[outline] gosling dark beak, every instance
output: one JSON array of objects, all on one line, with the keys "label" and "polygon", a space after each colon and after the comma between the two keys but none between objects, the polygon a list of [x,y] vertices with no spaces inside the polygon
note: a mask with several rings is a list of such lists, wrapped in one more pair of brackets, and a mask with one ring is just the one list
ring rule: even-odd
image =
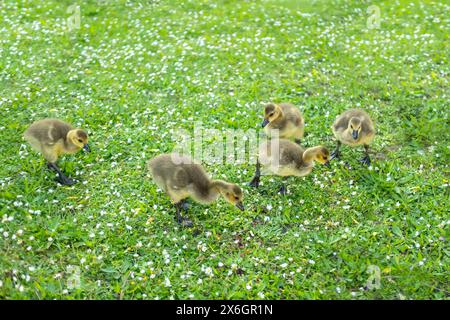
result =
[{"label": "gosling dark beak", "polygon": [[91,150],[88,144],[86,144],[83,146],[83,150],[85,150],[87,152],[91,152]]},{"label": "gosling dark beak", "polygon": [[264,119],[261,125],[263,128],[270,122],[266,119]]},{"label": "gosling dark beak", "polygon": [[354,130],[353,129],[352,136],[354,140],[357,140],[358,138],[358,131]]},{"label": "gosling dark beak", "polygon": [[243,202],[238,202],[236,205],[236,207],[240,209],[242,211],[246,210],[245,209],[243,204],[241,203]]},{"label": "gosling dark beak", "polygon": [[325,166],[330,167],[331,167],[329,159],[328,161],[324,163]]}]

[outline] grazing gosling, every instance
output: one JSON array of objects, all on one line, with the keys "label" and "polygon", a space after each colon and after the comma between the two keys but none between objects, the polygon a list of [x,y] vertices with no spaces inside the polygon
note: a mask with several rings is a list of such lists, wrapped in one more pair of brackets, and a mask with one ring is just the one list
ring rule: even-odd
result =
[{"label": "grazing gosling", "polygon": [[[249,185],[255,187],[259,187],[261,172],[260,167],[263,166],[263,170],[262,175],[272,174],[284,177],[284,181],[290,176],[305,176],[312,172],[314,165],[314,161],[327,165],[329,161],[329,152],[324,146],[318,146],[306,149],[286,139],[272,139],[264,142],[260,145],[255,175]],[[283,183],[279,191],[282,194],[286,194],[287,190]]]},{"label": "grazing gosling", "polygon": [[180,212],[182,208],[186,209],[185,199],[189,197],[193,198],[196,202],[208,204],[216,200],[220,195],[228,202],[243,211],[244,210],[243,201],[243,193],[241,189],[238,185],[219,180],[211,180],[206,173],[201,165],[196,163],[189,157],[179,155],[175,153],[160,155],[147,162],[147,167],[157,185],[163,189],[168,195],[176,207],[176,213],[177,221],[184,226],[191,226],[193,222],[188,219],[182,217]]},{"label": "grazing gosling", "polygon": [[371,163],[369,155],[369,144],[373,141],[375,134],[375,130],[374,125],[369,115],[364,111],[360,109],[351,109],[338,116],[332,126],[332,130],[337,140],[337,146],[335,150],[332,154],[332,159],[336,158],[340,158],[341,154],[339,149],[340,149],[342,143],[354,147],[364,144],[365,156],[359,161],[367,165]]},{"label": "grazing gosling", "polygon": [[69,124],[63,121],[56,119],[44,119],[35,122],[28,127],[24,134],[24,138],[31,145],[33,149],[42,154],[47,161],[47,166],[58,173],[58,177],[57,181],[64,185],[73,185],[76,181],[69,178],[60,170],[56,163],[59,157],[64,154],[72,154],[77,152],[82,148],[86,151],[90,151],[88,143],[88,135],[83,129],[75,129]]},{"label": "grazing gosling", "polygon": [[279,138],[290,139],[294,138],[296,143],[300,143],[300,139],[303,138],[304,132],[304,119],[300,111],[293,105],[289,103],[279,103],[281,104],[267,103],[264,108],[264,118],[262,125],[267,136],[271,136],[273,131],[274,130],[278,130]]}]

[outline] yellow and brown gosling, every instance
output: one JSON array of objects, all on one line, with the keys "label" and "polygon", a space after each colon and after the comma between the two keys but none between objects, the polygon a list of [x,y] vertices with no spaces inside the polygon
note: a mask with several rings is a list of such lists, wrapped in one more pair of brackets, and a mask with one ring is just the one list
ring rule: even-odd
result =
[{"label": "yellow and brown gosling", "polygon": [[[260,182],[260,176],[265,175],[272,174],[283,177],[285,181],[290,176],[305,176],[311,173],[315,161],[328,165],[329,159],[329,152],[324,146],[318,146],[306,149],[286,139],[273,139],[264,142],[260,145],[255,175],[249,185],[253,187],[258,187]],[[284,183],[278,191],[282,194],[286,194],[287,190]]]},{"label": "yellow and brown gosling", "polygon": [[369,155],[369,144],[373,141],[375,134],[375,127],[369,115],[364,111],[360,109],[351,109],[338,116],[332,126],[332,130],[337,140],[337,146],[335,150],[332,154],[332,159],[336,158],[340,158],[341,154],[340,149],[342,143],[354,147],[361,145],[363,145],[365,150],[365,156],[359,161],[367,165],[371,163]]},{"label": "yellow and brown gosling", "polygon": [[304,119],[299,109],[292,104],[288,103],[282,103],[278,104],[272,103],[267,103],[264,108],[264,118],[262,125],[267,136],[273,136],[274,130],[278,130],[278,138],[293,139],[299,144],[304,134]]},{"label": "yellow and brown gosling", "polygon": [[28,127],[24,134],[25,140],[30,143],[33,149],[42,154],[47,161],[47,164],[49,168],[57,172],[58,176],[59,176],[57,181],[64,185],[73,185],[76,181],[67,177],[60,169],[56,163],[59,157],[64,154],[72,154],[77,152],[82,148],[86,151],[90,151],[88,143],[88,136],[85,130],[74,128],[69,123],[56,119],[44,119],[35,122]]},{"label": "yellow and brown gosling", "polygon": [[243,211],[244,209],[243,202],[243,193],[241,189],[238,185],[220,180],[211,180],[201,165],[195,162],[189,157],[180,155],[175,153],[163,154],[155,157],[147,163],[147,167],[156,184],[166,192],[175,206],[177,221],[184,226],[191,226],[193,222],[188,219],[181,216],[181,209],[187,209],[185,199],[190,197],[195,201],[204,204],[208,204],[216,200],[220,195],[228,202]]}]

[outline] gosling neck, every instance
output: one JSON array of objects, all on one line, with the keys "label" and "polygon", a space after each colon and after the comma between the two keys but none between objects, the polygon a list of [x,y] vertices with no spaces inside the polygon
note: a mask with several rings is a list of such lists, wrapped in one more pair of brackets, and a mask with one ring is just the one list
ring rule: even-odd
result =
[{"label": "gosling neck", "polygon": [[222,190],[226,189],[227,185],[228,185],[225,181],[221,180],[212,180],[211,182],[211,186],[210,190],[214,191],[215,193],[220,194]]},{"label": "gosling neck", "polygon": [[314,160],[321,147],[319,145],[318,147],[314,147],[306,149],[302,156],[303,160],[304,163],[312,165],[314,164]]},{"label": "gosling neck", "polygon": [[74,130],[70,130],[67,134],[65,139],[64,140],[64,146],[66,150],[73,151],[77,151],[81,149],[81,148],[76,145],[72,142],[72,138],[76,135],[76,131]]}]

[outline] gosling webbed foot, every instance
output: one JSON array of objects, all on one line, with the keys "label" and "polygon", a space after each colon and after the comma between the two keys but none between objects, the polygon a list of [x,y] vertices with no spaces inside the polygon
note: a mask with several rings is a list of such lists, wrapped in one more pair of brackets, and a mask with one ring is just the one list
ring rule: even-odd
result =
[{"label": "gosling webbed foot", "polygon": [[55,171],[58,174],[58,178],[55,180],[59,183],[63,185],[70,185],[68,186],[74,185],[77,181],[66,176],[55,163],[48,162],[47,165],[47,167],[51,170]]},{"label": "gosling webbed foot", "polygon": [[185,211],[188,211],[190,207],[190,203],[188,201],[184,200],[182,200],[180,204],[181,209]]},{"label": "gosling webbed foot", "polygon": [[283,185],[279,188],[278,192],[282,195],[286,195],[287,193],[287,189],[285,185]]},{"label": "gosling webbed foot", "polygon": [[56,181],[61,184],[64,185],[70,186],[76,184],[77,182],[78,181],[65,176],[58,176],[60,177],[56,178]]},{"label": "gosling webbed foot", "polygon": [[180,223],[182,227],[186,227],[189,228],[193,226],[193,222],[189,219],[184,217],[181,222],[178,223]]},{"label": "gosling webbed foot", "polygon": [[248,183],[249,186],[257,188],[259,187],[260,179],[260,177],[256,176],[252,179],[252,181]]},{"label": "gosling webbed foot", "polygon": [[331,154],[330,161],[334,159],[340,159],[341,157],[341,152],[338,150],[334,150]]},{"label": "gosling webbed foot", "polygon": [[181,201],[175,204],[176,210],[176,218],[178,223],[183,227],[191,227],[193,224],[193,222],[189,219],[185,217],[182,216],[180,212],[183,207],[187,205],[186,201]]},{"label": "gosling webbed foot", "polygon": [[340,148],[342,144],[340,141],[337,141],[337,144],[335,149],[331,154],[330,161],[336,158],[336,159],[340,159],[341,155]]},{"label": "gosling webbed foot", "polygon": [[362,159],[359,160],[361,163],[366,165],[369,166],[371,165],[371,161],[369,155],[365,155]]}]

